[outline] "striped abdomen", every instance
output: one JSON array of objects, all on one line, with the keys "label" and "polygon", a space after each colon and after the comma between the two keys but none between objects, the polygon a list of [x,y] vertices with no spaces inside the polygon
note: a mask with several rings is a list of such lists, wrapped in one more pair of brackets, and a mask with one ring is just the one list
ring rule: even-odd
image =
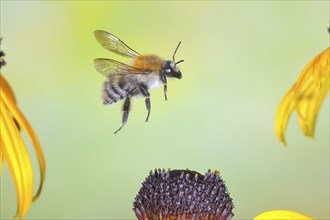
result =
[{"label": "striped abdomen", "polygon": [[128,94],[129,89],[127,85],[119,83],[118,81],[113,81],[109,78],[107,78],[105,82],[104,82],[102,94],[103,98],[103,103],[106,104],[111,104],[121,100],[125,98]]}]

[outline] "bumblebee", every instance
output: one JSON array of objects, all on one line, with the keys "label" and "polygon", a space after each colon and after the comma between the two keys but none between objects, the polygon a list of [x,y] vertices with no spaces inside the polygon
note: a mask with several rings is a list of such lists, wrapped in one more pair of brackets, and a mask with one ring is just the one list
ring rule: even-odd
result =
[{"label": "bumblebee", "polygon": [[106,49],[122,56],[134,59],[130,65],[111,59],[101,58],[96,58],[94,61],[94,65],[97,71],[107,77],[103,85],[102,92],[103,103],[106,105],[110,105],[124,99],[122,110],[123,111],[122,124],[114,133],[115,134],[122,129],[127,122],[131,106],[131,97],[144,97],[147,111],[147,116],[145,122],[148,122],[150,114],[151,107],[149,90],[154,89],[162,85],[164,86],[164,96],[167,101],[167,77],[182,79],[182,74],[177,65],[185,60],[181,60],[175,63],[175,55],[181,43],[178,44],[175,50],[171,60],[165,60],[156,55],[150,54],[140,54],[132,49],[117,37],[110,33],[100,30],[96,30],[94,33],[96,40],[100,43],[102,47]]}]

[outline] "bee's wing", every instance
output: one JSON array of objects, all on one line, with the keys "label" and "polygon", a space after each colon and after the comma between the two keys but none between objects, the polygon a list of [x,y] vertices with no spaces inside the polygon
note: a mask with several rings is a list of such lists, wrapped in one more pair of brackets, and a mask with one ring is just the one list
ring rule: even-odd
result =
[{"label": "bee's wing", "polygon": [[105,76],[108,76],[114,74],[123,74],[121,75],[130,74],[146,74],[147,72],[143,70],[133,67],[115,60],[110,59],[98,58],[96,59],[94,59],[94,65],[96,70]]},{"label": "bee's wing", "polygon": [[118,38],[110,33],[100,30],[96,30],[94,33],[95,36],[97,41],[106,49],[123,56],[133,58],[139,55],[139,54],[128,46]]}]

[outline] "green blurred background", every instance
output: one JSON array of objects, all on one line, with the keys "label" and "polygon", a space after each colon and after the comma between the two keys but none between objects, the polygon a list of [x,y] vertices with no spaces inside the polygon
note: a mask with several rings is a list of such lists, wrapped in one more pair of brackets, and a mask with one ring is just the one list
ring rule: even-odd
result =
[{"label": "green blurred background", "polygon": [[[276,139],[274,128],[275,112],[282,97],[295,81],[303,68],[312,58],[329,46],[329,1],[294,1],[266,2],[262,1],[208,2],[189,1],[137,2],[95,1],[1,1],[1,35],[3,39],[1,47],[5,52],[7,64],[2,72],[14,89],[20,107],[38,134],[46,157],[47,169],[45,187],[39,200],[33,204],[27,214],[25,219],[136,219],[132,209],[132,202],[149,170],[154,168],[191,169],[203,174],[209,169],[219,169],[235,204],[235,219],[249,219],[265,211],[273,209],[287,209],[294,210],[319,219],[329,219],[329,96],[325,99],[317,123],[315,140],[303,137],[295,113],[289,122],[287,133],[288,149]],[[144,123],[146,112],[144,100],[134,100],[128,123],[116,136],[112,133],[121,125],[121,103],[110,107],[102,104],[100,92],[104,77],[94,69],[93,59],[98,57],[115,59],[129,63],[130,59],[122,58],[102,48],[94,38],[93,30],[101,29],[113,33],[139,53],[155,53],[170,60],[178,42],[183,41],[176,58],[186,60],[180,66],[183,76],[183,80],[168,80],[168,102],[164,101],[162,88],[151,92],[152,112],[148,123]],[[1,180],[1,219],[12,218],[16,210],[16,192],[6,165]],[[34,162],[36,187],[39,176],[35,155],[29,143],[30,152]]]}]

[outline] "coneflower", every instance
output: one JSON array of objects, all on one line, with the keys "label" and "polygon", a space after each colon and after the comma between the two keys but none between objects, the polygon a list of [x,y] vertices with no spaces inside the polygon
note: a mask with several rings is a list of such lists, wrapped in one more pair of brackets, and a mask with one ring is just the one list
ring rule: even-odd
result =
[{"label": "coneflower", "polygon": [[153,173],[151,170],[149,175],[142,184],[142,186],[133,204],[133,209],[136,215],[139,220],[212,220],[230,220],[233,216],[233,204],[223,180],[220,178],[219,171],[210,172],[210,170],[204,175],[194,171],[188,170],[170,170],[166,171],[163,169],[156,169]]}]

